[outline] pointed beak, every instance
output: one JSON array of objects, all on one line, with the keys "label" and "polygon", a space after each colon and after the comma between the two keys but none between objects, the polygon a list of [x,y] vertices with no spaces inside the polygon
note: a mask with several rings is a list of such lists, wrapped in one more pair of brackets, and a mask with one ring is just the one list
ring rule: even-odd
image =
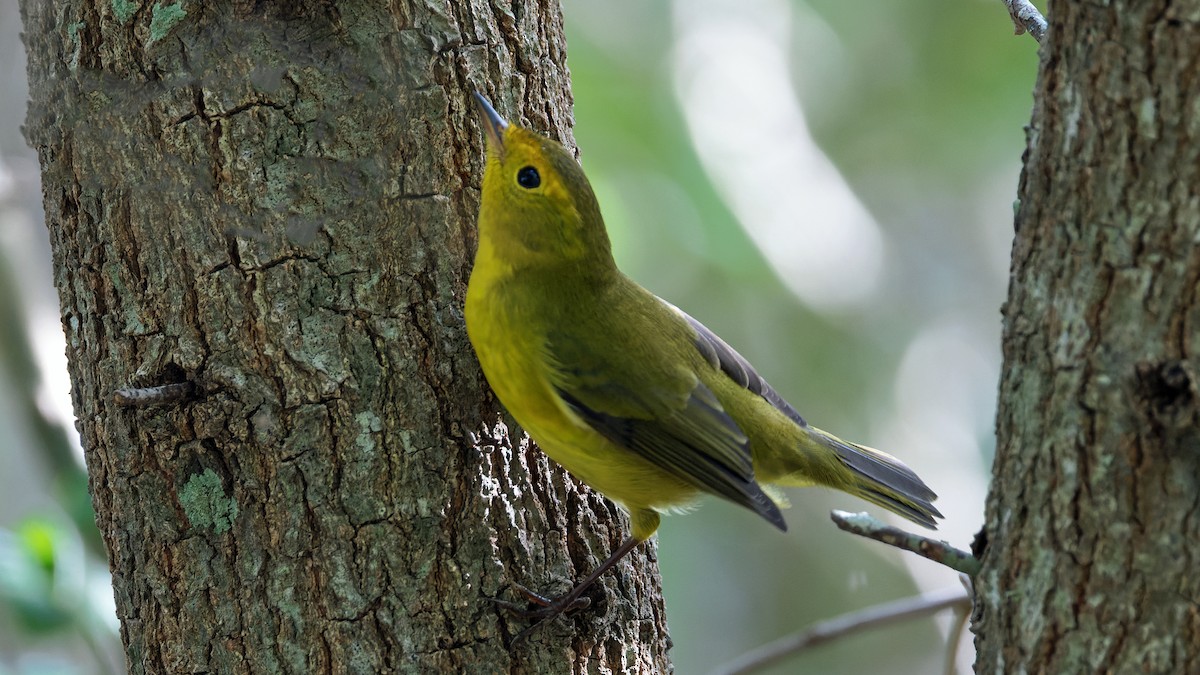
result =
[{"label": "pointed beak", "polygon": [[503,133],[509,123],[498,114],[489,101],[480,92],[474,91],[474,97],[484,127],[488,137],[488,145],[502,155],[504,150]]}]

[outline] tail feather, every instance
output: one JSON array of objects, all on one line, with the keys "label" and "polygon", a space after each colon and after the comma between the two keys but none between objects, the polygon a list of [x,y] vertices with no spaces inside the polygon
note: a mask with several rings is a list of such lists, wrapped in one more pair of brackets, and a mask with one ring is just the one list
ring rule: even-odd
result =
[{"label": "tail feather", "polygon": [[937,529],[935,518],[943,518],[942,514],[931,503],[938,497],[915,473],[896,458],[875,449],[845,441],[813,427],[808,427],[814,439],[834,452],[844,465],[855,477],[854,485],[845,491],[931,529]]}]

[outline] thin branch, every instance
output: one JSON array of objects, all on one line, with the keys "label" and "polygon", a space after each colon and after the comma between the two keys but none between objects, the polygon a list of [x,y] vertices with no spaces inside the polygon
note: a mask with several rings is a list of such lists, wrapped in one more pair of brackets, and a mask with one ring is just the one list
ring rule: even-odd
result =
[{"label": "thin branch", "polygon": [[92,657],[98,673],[102,675],[115,675],[116,671],[113,666],[113,657],[103,645],[107,640],[95,634],[97,628],[86,624],[79,627],[79,633]]},{"label": "thin branch", "polygon": [[957,658],[958,648],[971,611],[970,607],[956,608],[954,610],[954,621],[951,626],[948,636],[945,675],[957,675]]},{"label": "thin branch", "polygon": [[[947,636],[945,675],[957,675],[957,655],[962,636],[971,614],[971,603],[960,607],[956,606],[953,610],[954,618]],[[973,596],[973,584],[970,577],[960,574],[959,578],[968,596]]]},{"label": "thin branch", "polygon": [[831,518],[840,529],[909,551],[972,577],[979,572],[981,562],[969,553],[953,547],[946,542],[932,539],[887,525],[865,513],[852,513],[836,510],[831,513]]},{"label": "thin branch", "polygon": [[765,668],[799,652],[851,634],[956,607],[969,611],[971,599],[967,591],[957,588],[947,588],[867,608],[818,623],[801,632],[769,643],[744,654],[716,670],[716,675],[740,675]]},{"label": "thin branch", "polygon": [[1038,9],[1027,0],[1004,0],[1015,27],[1015,34],[1019,35],[1027,31],[1038,43],[1042,43],[1049,26],[1045,19]]}]

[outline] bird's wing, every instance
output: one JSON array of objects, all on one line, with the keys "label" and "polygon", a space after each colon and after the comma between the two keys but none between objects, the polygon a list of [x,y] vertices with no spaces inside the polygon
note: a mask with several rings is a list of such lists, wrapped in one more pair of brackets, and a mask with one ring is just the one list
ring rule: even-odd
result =
[{"label": "bird's wing", "polygon": [[707,361],[716,366],[738,385],[761,397],[801,427],[807,426],[806,422],[797,411],[762,378],[747,360],[702,323],[663,299],[661,302],[686,321],[696,334],[695,345]]},{"label": "bird's wing", "polygon": [[[700,322],[671,304],[662,301],[687,322],[696,333],[695,345],[708,362],[716,366],[738,385],[760,396],[800,426],[808,429],[811,438],[835,454],[850,471],[872,483],[886,487],[890,491],[870,490],[854,493],[861,497],[889,509],[925,526],[937,529],[933,516],[941,517],[940,513],[931,503],[937,496],[914,472],[897,459],[877,450],[845,441],[808,425],[795,409],[767,383],[741,355]],[[897,499],[896,495],[904,496],[906,500]]]},{"label": "bird's wing", "polygon": [[[607,358],[566,333],[551,333],[547,345],[549,360],[555,367],[551,379],[555,390],[572,412],[609,441],[638,455],[701,490],[716,494],[753,510],[779,528],[786,529],[780,510],[755,482],[748,437],[724,409],[715,395],[691,370],[671,366],[670,356],[645,354],[639,359]],[[610,349],[655,351],[654,343],[622,339],[629,344],[608,345]],[[592,334],[591,340],[605,339]]]}]

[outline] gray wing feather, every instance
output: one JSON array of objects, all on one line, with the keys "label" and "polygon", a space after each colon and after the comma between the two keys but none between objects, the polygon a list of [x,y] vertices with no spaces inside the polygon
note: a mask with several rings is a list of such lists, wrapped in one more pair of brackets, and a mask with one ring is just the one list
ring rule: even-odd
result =
[{"label": "gray wing feather", "polygon": [[707,492],[718,495],[754,511],[782,530],[786,530],[786,524],[777,506],[755,482],[748,438],[721,406],[713,393],[699,381],[683,409],[664,418],[639,418],[615,416],[590,408],[565,389],[555,388],[563,401],[590,426],[613,443],[638,454],[670,473]]},{"label": "gray wing feather", "polygon": [[695,345],[707,361],[718,367],[738,385],[760,396],[800,426],[805,427],[807,423],[798,412],[761,377],[749,362],[717,335],[700,322],[668,302],[661,301],[686,320],[696,333]]}]

